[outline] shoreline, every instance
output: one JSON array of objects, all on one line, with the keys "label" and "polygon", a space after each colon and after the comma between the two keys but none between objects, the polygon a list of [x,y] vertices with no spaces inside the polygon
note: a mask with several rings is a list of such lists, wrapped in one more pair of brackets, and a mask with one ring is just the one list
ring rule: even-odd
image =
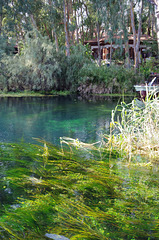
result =
[{"label": "shoreline", "polygon": [[[0,98],[3,97],[49,97],[60,96],[64,96],[73,95],[77,93],[72,93],[69,91],[53,91],[49,93],[32,92],[5,92],[7,93],[3,92],[0,92]],[[134,97],[136,96],[135,93],[127,93],[123,94],[119,93],[114,93],[110,94],[107,93],[103,94],[89,94],[84,97],[90,97],[88,96],[93,97],[91,96],[100,97],[119,97],[123,96],[128,97],[134,96]],[[79,96],[83,97],[84,96],[80,94]]]}]

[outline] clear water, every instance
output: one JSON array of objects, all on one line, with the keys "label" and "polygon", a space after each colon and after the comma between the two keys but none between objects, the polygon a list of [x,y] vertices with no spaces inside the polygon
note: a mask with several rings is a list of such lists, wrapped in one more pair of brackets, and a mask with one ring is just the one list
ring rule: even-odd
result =
[{"label": "clear water", "polygon": [[[47,207],[42,209],[41,206],[49,206],[41,203],[39,196],[45,196],[43,201],[46,203],[46,197],[50,191],[54,199],[54,191],[58,193],[60,181],[58,183],[58,192],[55,191],[56,187],[56,180],[60,179],[62,173],[62,186],[60,191],[65,190],[61,195],[61,199],[67,196],[65,186],[73,186],[73,189],[78,189],[77,183],[80,188],[83,181],[82,191],[90,194],[84,196],[90,198],[90,202],[94,201],[92,205],[92,212],[98,212],[98,207],[104,209],[105,213],[104,218],[95,218],[102,232],[106,239],[109,233],[110,239],[114,239],[131,240],[129,239],[155,240],[159,239],[158,223],[159,215],[158,207],[159,205],[159,187],[158,189],[159,177],[158,164],[152,166],[140,165],[138,161],[127,165],[127,162],[119,158],[115,153],[107,156],[107,152],[102,155],[97,153],[92,157],[101,163],[101,156],[104,156],[102,165],[95,166],[95,172],[99,171],[99,182],[96,181],[98,177],[94,174],[89,174],[90,166],[88,172],[88,178],[85,171],[81,172],[78,163],[76,167],[76,161],[66,161],[62,162],[61,156],[54,161],[50,157],[50,160],[44,168],[44,157],[40,161],[38,149],[29,144],[20,144],[16,148],[14,144],[7,148],[5,144],[1,144],[0,151],[0,223],[4,216],[5,222],[9,221],[9,216],[16,220],[17,213],[10,215],[9,211],[13,212],[13,209],[19,208],[29,198],[34,199],[36,205],[41,204],[37,215],[30,215],[35,217],[38,224],[40,220],[43,224],[50,216]],[[27,142],[35,142],[32,137],[44,139],[55,144],[59,144],[59,137],[64,136],[73,137],[85,142],[93,142],[100,139],[101,134],[109,130],[109,125],[111,118],[111,112],[117,104],[121,102],[121,99],[106,98],[83,100],[76,97],[47,97],[39,98],[0,98],[1,105],[0,118],[0,142],[19,142],[22,138]],[[22,216],[21,229],[30,229],[28,218]],[[88,183],[90,177],[92,183],[94,177],[95,190],[89,192]],[[3,229],[0,233],[0,239],[7,239],[14,237],[9,234],[5,237],[6,232]],[[43,179],[45,184],[36,185],[35,179],[39,180]],[[71,171],[64,171],[68,169],[66,163],[68,163]],[[73,178],[73,184],[76,177],[77,179],[74,185],[70,184]],[[107,214],[111,214],[112,218],[106,218]],[[107,229],[105,233],[105,224],[107,220]],[[26,212],[31,210],[28,203],[28,211],[26,207]],[[19,204],[19,197],[23,203]],[[34,197],[32,198],[32,193],[36,193]],[[11,228],[15,226],[12,221]],[[42,223],[39,228],[44,228]],[[113,227],[117,224],[119,228]],[[125,102],[130,102],[128,98]],[[114,191],[110,191],[113,186]],[[97,191],[93,196],[93,191]],[[93,198],[97,198],[97,203]],[[9,206],[7,213],[5,210]],[[118,235],[118,238],[113,237]],[[35,235],[37,233],[35,228]],[[59,175],[56,175],[59,171]],[[92,226],[94,227],[94,221]]]},{"label": "clear water", "polygon": [[28,97],[16,98],[12,97],[4,98],[0,98],[0,104],[1,108],[0,113],[0,142],[18,142],[22,140],[29,142],[34,142],[33,138],[41,138],[54,144],[59,144],[61,137],[65,136],[73,138],[77,138],[81,141],[86,142],[91,142],[98,141],[101,137],[102,134],[108,131],[111,117],[111,112],[120,100],[117,98],[114,99],[110,98],[101,98],[97,100],[83,100],[76,97],[61,97]]}]

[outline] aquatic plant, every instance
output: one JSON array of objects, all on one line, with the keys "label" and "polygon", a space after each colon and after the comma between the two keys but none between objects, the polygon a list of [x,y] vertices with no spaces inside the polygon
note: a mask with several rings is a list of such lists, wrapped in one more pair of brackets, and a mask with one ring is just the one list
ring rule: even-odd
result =
[{"label": "aquatic plant", "polygon": [[[76,139],[76,146],[73,146],[73,139],[66,139],[61,139],[63,147],[62,150],[42,140],[36,145],[22,143],[20,144],[9,144],[1,145],[0,149],[1,161],[4,170],[0,172],[2,177],[0,182],[1,188],[1,196],[4,196],[3,203],[1,206],[0,221],[0,239],[20,239],[18,240],[45,239],[45,233],[62,235],[72,240],[78,239],[85,240],[98,240],[115,239],[119,240],[132,239],[157,239],[158,235],[158,201],[157,197],[159,192],[158,187],[158,181],[159,177],[156,171],[146,168],[144,170],[140,167],[133,166],[128,168],[117,160],[121,156],[115,151],[110,153],[109,149],[102,148],[99,152],[99,145],[91,145],[80,143]],[[6,187],[10,189],[10,193],[5,191]],[[7,204],[4,202],[8,199]]]},{"label": "aquatic plant", "polygon": [[139,99],[135,99],[129,104],[123,103],[119,106],[117,106],[116,110],[112,112],[111,130],[111,134],[105,138],[109,139],[107,145],[111,146],[112,149],[118,149],[121,153],[123,157],[126,152],[126,158],[128,158],[130,162],[136,156],[140,157],[144,157],[150,162],[158,161],[159,153],[159,144],[158,146],[159,138],[159,98],[150,99],[152,98],[147,98],[144,102],[137,100]]}]

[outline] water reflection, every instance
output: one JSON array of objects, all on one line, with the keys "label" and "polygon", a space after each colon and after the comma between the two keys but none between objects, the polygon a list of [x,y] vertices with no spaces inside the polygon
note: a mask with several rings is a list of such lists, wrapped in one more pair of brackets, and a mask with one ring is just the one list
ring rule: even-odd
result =
[{"label": "water reflection", "polygon": [[7,98],[0,98],[1,111],[0,112],[0,142],[16,142],[22,139],[28,142],[34,142],[33,138],[42,138],[55,144],[59,144],[59,138],[62,136],[77,138],[81,141],[88,142],[98,141],[100,139],[100,135],[109,129],[109,125],[111,117],[111,110],[115,108],[115,107],[120,98],[104,98],[81,99],[77,97],[30,97],[14,98],[9,97]]}]

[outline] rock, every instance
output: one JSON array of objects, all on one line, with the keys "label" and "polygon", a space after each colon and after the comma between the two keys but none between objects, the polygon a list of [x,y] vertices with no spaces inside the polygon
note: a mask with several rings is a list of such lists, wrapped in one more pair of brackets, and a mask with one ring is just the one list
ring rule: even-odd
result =
[{"label": "rock", "polygon": [[78,92],[82,95],[97,94],[103,94],[108,92],[108,89],[104,86],[106,85],[102,83],[98,84],[88,83],[86,84],[81,84],[78,88]]},{"label": "rock", "polygon": [[56,240],[71,240],[61,235],[54,234],[50,234],[46,233],[45,236],[45,237]]}]

